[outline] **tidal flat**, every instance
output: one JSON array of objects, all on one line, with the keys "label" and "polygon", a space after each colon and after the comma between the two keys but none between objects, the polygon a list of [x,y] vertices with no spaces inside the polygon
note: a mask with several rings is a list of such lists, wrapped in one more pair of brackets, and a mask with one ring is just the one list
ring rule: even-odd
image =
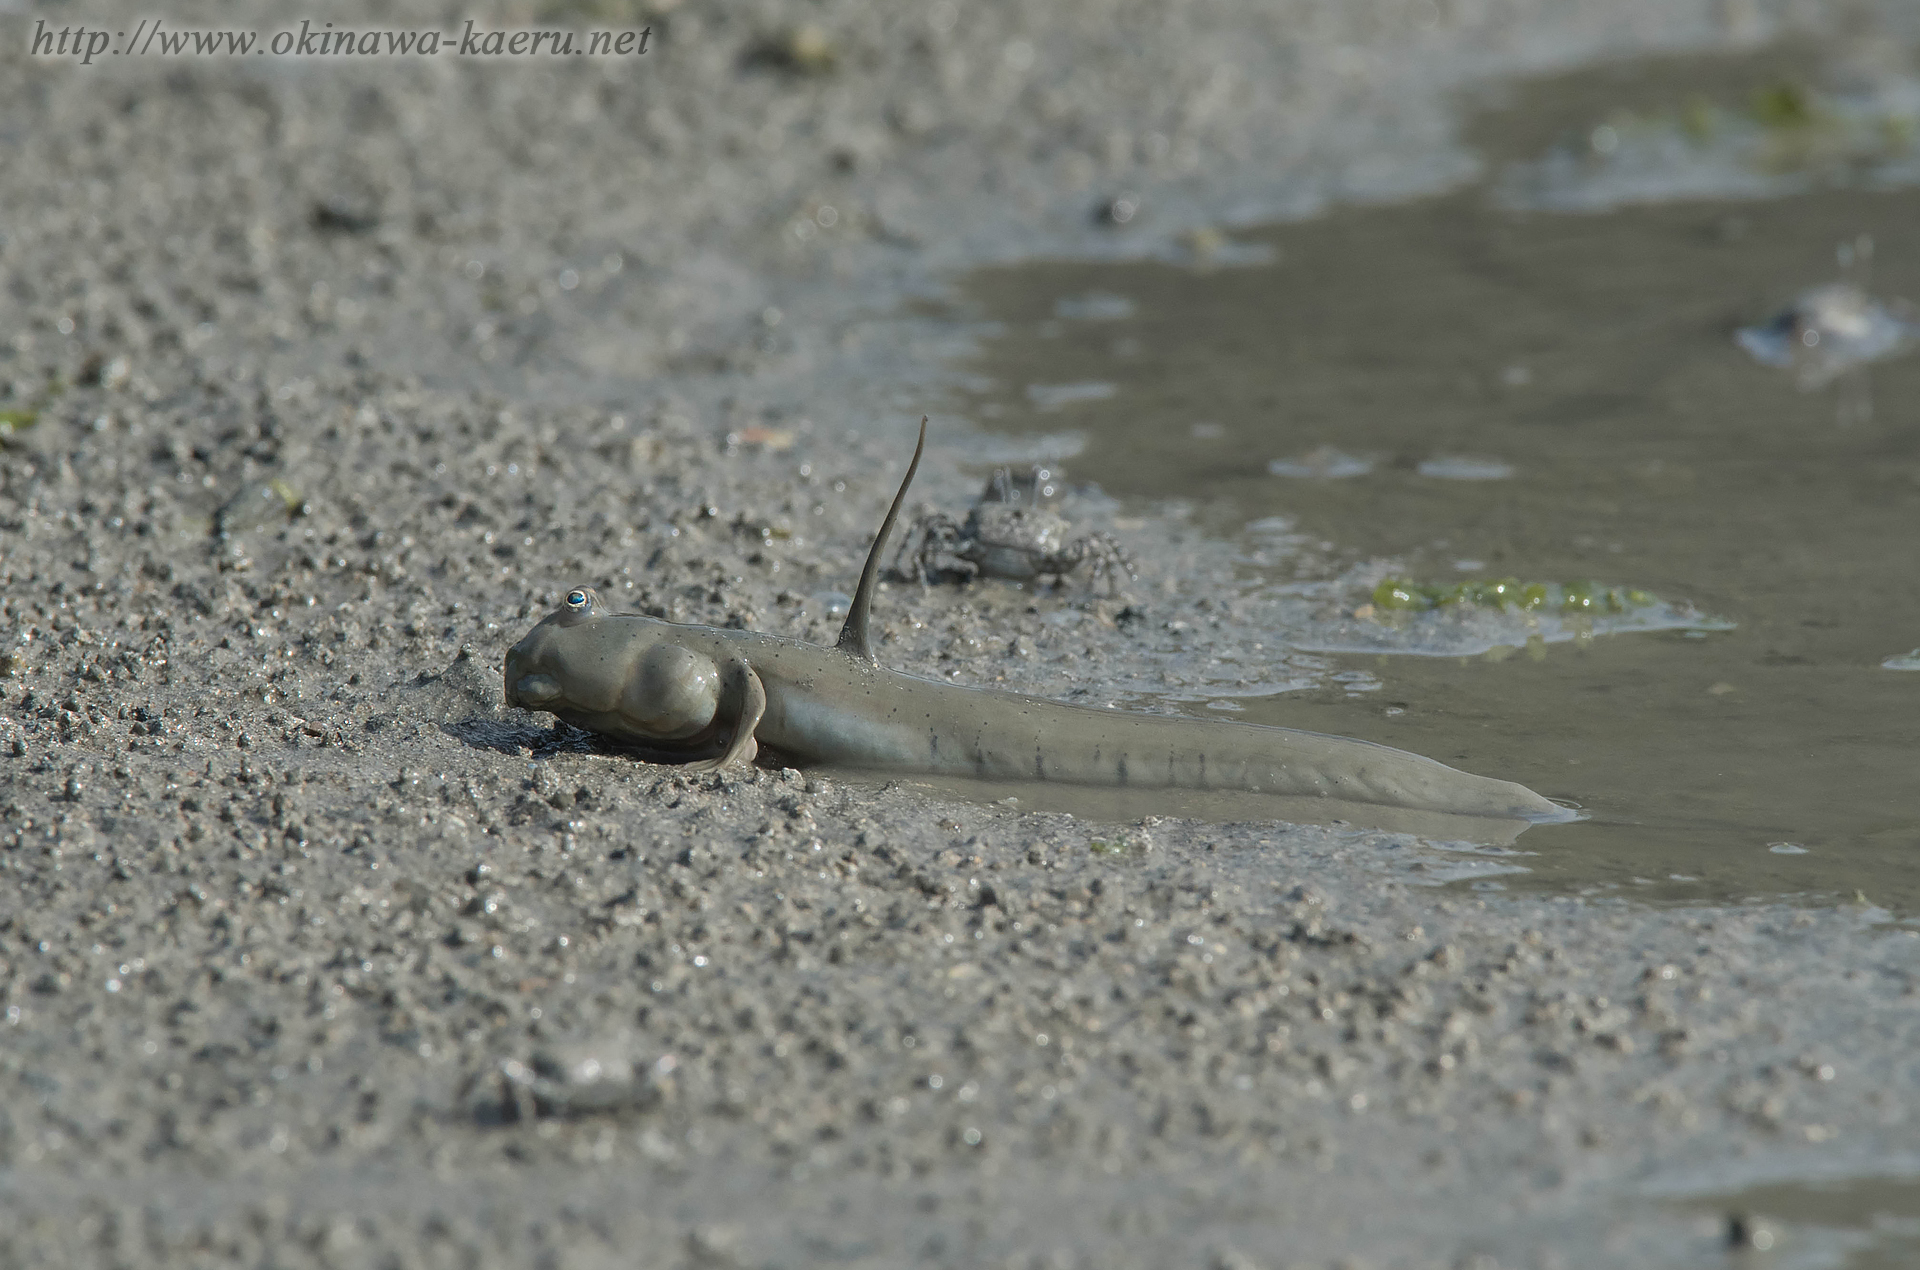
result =
[{"label": "tidal flat", "polygon": [[[724,5],[332,6],[336,24],[655,27],[645,60],[32,58],[33,9],[0,14],[0,1088],[0,1266],[1684,1266],[1765,1254],[1781,1265],[1893,1265],[1912,1216],[1920,945],[1909,862],[1920,824],[1898,763],[1920,678],[1881,667],[1920,639],[1887,533],[1918,493],[1911,362],[1875,365],[1867,418],[1743,356],[1732,334],[1834,274],[1836,243],[1875,236],[1877,294],[1920,295],[1896,131],[1865,144],[1858,121],[1896,117],[1918,32],[1906,7],[1646,2],[1469,4]],[[935,422],[915,501],[960,515],[995,463],[1059,460],[1067,517],[1128,547],[1139,577],[1123,596],[1077,586],[888,584],[875,601],[881,658],[907,672],[1100,704],[1234,716],[1368,736],[1583,803],[1592,818],[1489,845],[1373,826],[1211,818],[785,770],[678,774],[501,704],[501,655],[573,585],[658,616],[828,641],[923,412]],[[1388,573],[1437,587],[1484,576],[1640,588],[1734,625],[1594,635],[1491,659],[1310,651],[1288,633],[1357,615]],[[1749,155],[1786,82],[1803,85],[1805,188],[1716,185],[1645,203],[1687,127]],[[276,8],[206,5],[170,23],[274,30]]]}]

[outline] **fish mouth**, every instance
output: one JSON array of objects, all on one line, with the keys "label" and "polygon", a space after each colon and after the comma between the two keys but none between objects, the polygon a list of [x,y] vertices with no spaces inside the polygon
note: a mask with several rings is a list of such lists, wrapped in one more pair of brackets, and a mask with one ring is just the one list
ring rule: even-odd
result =
[{"label": "fish mouth", "polygon": [[537,672],[528,672],[516,648],[508,652],[503,665],[503,694],[506,705],[526,709],[542,709],[563,696],[561,686],[553,676]]},{"label": "fish mouth", "polygon": [[502,667],[503,679],[503,697],[505,705],[511,707],[519,705],[515,692],[515,680],[520,677],[518,673],[518,650],[516,646],[508,650],[503,659]]},{"label": "fish mouth", "polygon": [[535,709],[544,708],[562,696],[562,691],[558,682],[549,675],[535,673],[522,676],[508,686],[506,693],[508,704]]}]

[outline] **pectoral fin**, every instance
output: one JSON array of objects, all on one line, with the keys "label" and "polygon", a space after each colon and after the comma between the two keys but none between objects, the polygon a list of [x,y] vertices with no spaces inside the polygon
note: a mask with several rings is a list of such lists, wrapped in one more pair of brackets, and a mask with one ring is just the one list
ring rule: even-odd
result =
[{"label": "pectoral fin", "polygon": [[729,696],[735,690],[739,692],[740,712],[727,750],[718,758],[687,764],[688,771],[717,770],[736,763],[751,764],[759,751],[754,732],[764,714],[767,702],[764,686],[750,665],[742,659],[727,663],[723,671]]}]

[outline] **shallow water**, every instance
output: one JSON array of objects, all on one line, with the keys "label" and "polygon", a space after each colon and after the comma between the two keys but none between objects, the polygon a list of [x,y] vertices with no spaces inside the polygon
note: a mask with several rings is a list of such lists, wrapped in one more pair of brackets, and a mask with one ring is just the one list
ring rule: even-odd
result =
[{"label": "shallow water", "polygon": [[[1238,719],[1367,737],[1580,803],[1592,819],[1528,832],[1531,872],[1506,884],[1692,901],[1787,895],[1858,899],[1906,913],[1920,909],[1920,675],[1882,666],[1920,643],[1920,357],[1886,361],[1870,371],[1871,418],[1859,419],[1859,383],[1809,393],[1739,350],[1732,333],[1836,274],[1835,245],[1868,233],[1879,244],[1872,288],[1879,296],[1920,296],[1920,193],[1830,189],[1763,202],[1686,201],[1589,214],[1518,212],[1498,207],[1488,185],[1418,204],[1349,210],[1247,236],[1273,250],[1273,264],[1208,270],[1166,264],[1054,263],[980,272],[965,287],[970,304],[1001,326],[969,368],[984,377],[964,408],[989,431],[1027,437],[1079,432],[1088,442],[1064,467],[1126,501],[1192,500],[1201,525],[1254,551],[1258,522],[1284,516],[1293,532],[1332,548],[1246,570],[1250,588],[1335,579],[1348,567],[1385,557],[1415,581],[1596,579],[1691,602],[1736,624],[1731,631],[1630,634],[1468,657],[1333,655],[1340,669],[1375,678],[1249,701]],[[1060,398],[1053,385],[1111,385]]]},{"label": "shallow water", "polygon": [[1920,1179],[1907,1175],[1779,1181],[1698,1195],[1675,1204],[1683,1210],[1710,1216],[1720,1245],[1729,1248],[1734,1258],[1779,1267],[1823,1267],[1835,1270],[1898,1270],[1920,1262]]}]

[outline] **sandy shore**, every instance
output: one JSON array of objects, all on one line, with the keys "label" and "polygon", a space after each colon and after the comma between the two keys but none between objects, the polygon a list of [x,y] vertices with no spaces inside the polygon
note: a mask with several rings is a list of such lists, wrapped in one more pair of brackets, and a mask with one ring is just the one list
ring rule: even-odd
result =
[{"label": "sandy shore", "polygon": [[[0,15],[0,402],[16,429],[0,452],[0,1039],[0,1265],[1646,1266],[1684,1263],[1724,1242],[1725,1192],[1751,1181],[1910,1170],[1920,938],[1871,909],[1678,911],[1433,890],[1461,857],[1385,832],[1161,820],[1116,827],[780,770],[695,778],[613,756],[498,702],[503,649],[579,581],[662,616],[826,638],[922,413],[968,332],[913,308],[963,266],[1043,252],[1179,254],[1189,231],[1444,184],[1473,168],[1440,104],[1454,89],[1612,53],[1738,46],[1790,32],[1772,4],[1415,5],[1342,5],[813,6],[491,9],[495,22],[657,27],[657,47],[641,62],[32,59],[33,12]],[[1096,696],[1148,665],[1115,600],[894,586],[882,598],[885,657],[917,673]],[[1139,534],[1148,620],[1235,621],[1203,606],[1217,557],[1175,523]],[[958,420],[920,490],[948,507],[972,492]],[[378,25],[456,28],[469,14],[381,7]],[[275,29],[212,7],[170,22]],[[1126,194],[1141,210],[1119,229],[1094,214]]]}]

